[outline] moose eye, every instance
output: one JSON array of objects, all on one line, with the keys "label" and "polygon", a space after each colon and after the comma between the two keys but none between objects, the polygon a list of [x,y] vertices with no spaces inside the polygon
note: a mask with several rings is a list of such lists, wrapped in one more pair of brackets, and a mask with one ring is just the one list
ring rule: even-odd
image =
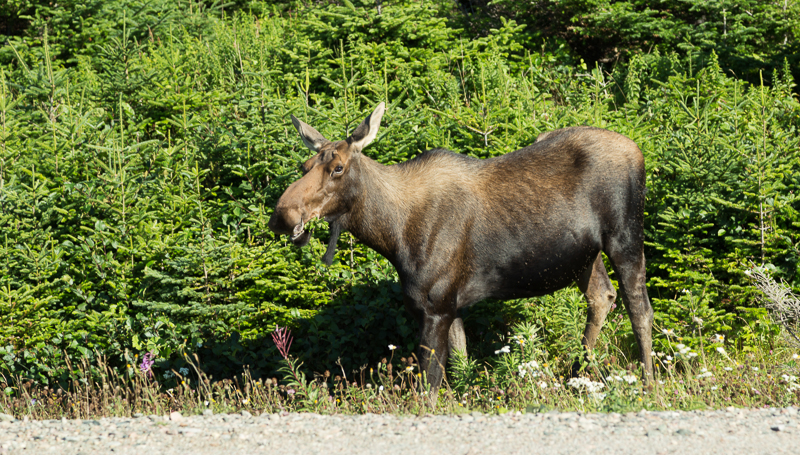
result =
[{"label": "moose eye", "polygon": [[343,169],[343,166],[339,165],[337,165],[334,170],[334,173],[338,174],[342,173]]}]

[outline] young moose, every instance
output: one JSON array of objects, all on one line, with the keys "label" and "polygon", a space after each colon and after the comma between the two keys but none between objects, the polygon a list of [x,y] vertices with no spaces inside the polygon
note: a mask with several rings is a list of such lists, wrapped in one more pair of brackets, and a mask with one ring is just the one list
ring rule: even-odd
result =
[{"label": "young moose", "polygon": [[303,227],[312,218],[322,218],[331,224],[331,238],[323,261],[330,264],[340,231],[344,229],[388,259],[396,268],[402,284],[406,309],[415,316],[421,328],[420,364],[434,390],[438,389],[450,349],[466,350],[463,325],[457,311],[489,297],[511,299],[549,294],[576,282],[588,301],[588,316],[582,342],[586,349],[593,349],[602,324],[616,297],[600,253],[605,252],[617,274],[622,294],[639,346],[646,379],[652,375],[651,332],[653,313],[645,286],[645,260],[643,252],[643,217],[645,178],[643,155],[633,141],[609,130],[587,127],[574,127],[541,134],[534,144],[503,156],[481,160],[437,148],[403,163],[384,167],[360,152],[376,138],[385,106],[382,102],[347,139],[331,142],[307,124],[292,116],[292,121],[306,146],[317,153],[302,165],[303,177],[291,184],[279,200],[268,226],[277,234],[289,234],[294,245],[305,246],[311,236]]}]

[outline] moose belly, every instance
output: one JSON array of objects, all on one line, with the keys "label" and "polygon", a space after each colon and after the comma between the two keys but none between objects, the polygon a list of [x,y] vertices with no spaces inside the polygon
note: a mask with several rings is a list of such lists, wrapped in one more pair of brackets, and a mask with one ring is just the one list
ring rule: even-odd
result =
[{"label": "moose belly", "polygon": [[531,245],[518,249],[499,247],[494,249],[492,254],[483,255],[483,260],[472,275],[459,297],[459,307],[467,305],[486,298],[508,299],[539,296],[549,294],[572,284],[587,267],[591,266],[601,248],[589,242],[582,242],[578,244],[571,242],[548,242],[548,244]]}]

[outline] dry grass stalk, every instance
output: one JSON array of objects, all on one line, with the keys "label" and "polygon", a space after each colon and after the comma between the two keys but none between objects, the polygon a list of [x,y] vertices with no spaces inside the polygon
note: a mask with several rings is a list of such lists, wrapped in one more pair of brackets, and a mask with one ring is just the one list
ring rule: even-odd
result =
[{"label": "dry grass stalk", "polygon": [[797,336],[800,331],[800,298],[793,293],[789,285],[782,280],[778,282],[773,279],[765,268],[761,267],[755,267],[745,273],[753,280],[757,289],[761,291],[766,298],[764,304],[774,322],[781,325],[791,337],[789,339],[790,343],[800,347],[800,337]]}]

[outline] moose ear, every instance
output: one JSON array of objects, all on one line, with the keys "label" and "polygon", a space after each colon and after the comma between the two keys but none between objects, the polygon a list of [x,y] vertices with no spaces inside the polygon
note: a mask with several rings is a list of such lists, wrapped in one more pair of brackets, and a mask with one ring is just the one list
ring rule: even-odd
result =
[{"label": "moose ear", "polygon": [[376,138],[380,124],[380,122],[385,110],[385,103],[381,102],[375,109],[355,130],[346,141],[358,151],[362,150]]},{"label": "moose ear", "polygon": [[303,141],[306,146],[313,151],[317,152],[323,145],[329,141],[311,126],[291,115],[291,119],[294,126],[297,130]]}]

